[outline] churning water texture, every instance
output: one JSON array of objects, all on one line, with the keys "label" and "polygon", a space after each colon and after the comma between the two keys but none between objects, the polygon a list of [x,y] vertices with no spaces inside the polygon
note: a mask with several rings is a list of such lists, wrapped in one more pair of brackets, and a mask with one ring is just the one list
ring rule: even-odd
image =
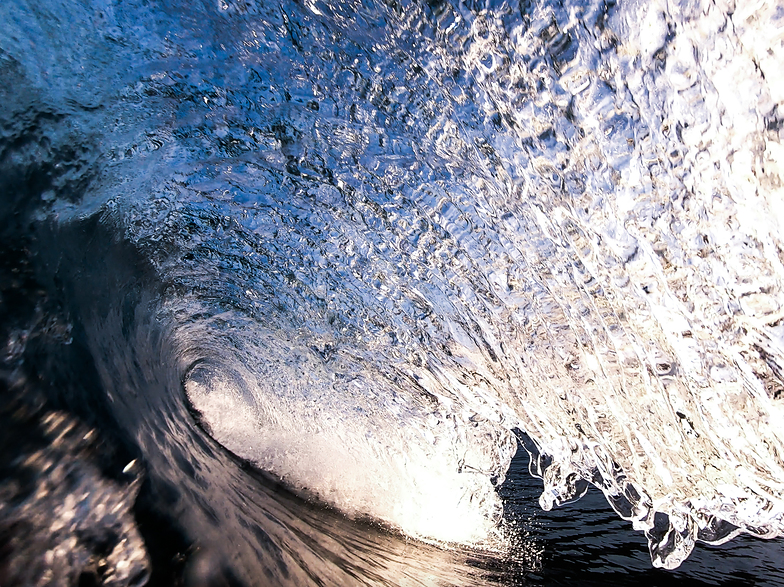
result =
[{"label": "churning water texture", "polygon": [[653,566],[676,569],[700,542],[717,545],[742,534],[774,539],[784,532],[784,4],[773,1],[693,0],[346,1],[161,0],[20,0],[0,5],[0,113],[2,408],[0,507],[2,571],[11,584],[139,585],[174,575],[187,584],[473,584],[535,580],[543,559],[524,515],[509,521],[514,484],[503,484],[520,441],[530,455],[530,472],[544,480],[539,503],[545,511],[576,499],[595,485],[626,525],[646,535]]}]

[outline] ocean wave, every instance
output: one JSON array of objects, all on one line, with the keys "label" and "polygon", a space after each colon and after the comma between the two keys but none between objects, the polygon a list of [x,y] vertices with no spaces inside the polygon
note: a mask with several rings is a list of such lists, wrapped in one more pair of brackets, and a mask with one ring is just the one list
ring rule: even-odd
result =
[{"label": "ocean wave", "polygon": [[[249,527],[242,501],[261,490],[254,515],[286,518],[281,536],[245,543],[245,557],[269,561],[271,577],[308,568],[295,553],[312,551],[270,487],[282,486],[349,516],[434,543],[503,550],[512,538],[499,526],[504,508],[498,492],[520,440],[531,455],[531,472],[545,481],[539,504],[546,510],[578,498],[594,484],[619,515],[647,535],[653,565],[673,569],[688,557],[697,541],[720,544],[742,532],[769,539],[784,532],[782,262],[780,83],[784,13],[769,3],[730,4],[641,2],[408,3],[309,2],[274,5],[223,1],[197,4],[91,3],[4,6],[0,62],[8,80],[0,157],[4,191],[2,239],[18,258],[4,291],[40,292],[18,304],[27,320],[4,317],[6,379],[27,390],[40,356],[89,358],[89,385],[47,395],[47,401],[117,432],[113,441],[144,462],[153,496],[186,495],[174,516],[188,534],[215,534],[208,526]],[[326,541],[321,520],[303,533],[321,545]],[[260,490],[248,478],[247,468],[263,471]]]}]

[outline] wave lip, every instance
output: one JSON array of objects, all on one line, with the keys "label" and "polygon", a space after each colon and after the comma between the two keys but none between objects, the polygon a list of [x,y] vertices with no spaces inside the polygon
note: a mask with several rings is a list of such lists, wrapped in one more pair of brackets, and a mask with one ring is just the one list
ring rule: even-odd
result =
[{"label": "wave lip", "polygon": [[[648,534],[654,565],[672,568],[681,563],[698,539],[719,543],[740,529],[762,537],[781,535],[782,438],[780,313],[783,306],[778,174],[777,87],[751,65],[766,59],[752,38],[779,39],[778,19],[754,19],[748,11],[667,7],[659,3],[574,3],[557,7],[541,1],[520,18],[507,8],[470,11],[444,2],[436,8],[414,5],[403,14],[381,5],[373,13],[386,24],[367,36],[342,36],[341,53],[364,56],[350,76],[337,57],[313,62],[313,80],[296,107],[268,106],[268,138],[240,156],[214,146],[223,163],[197,161],[165,189],[188,206],[163,205],[156,213],[192,239],[166,268],[204,299],[219,299],[268,329],[235,323],[235,358],[209,347],[229,372],[242,363],[240,391],[224,384],[191,390],[218,438],[296,485],[314,486],[341,508],[358,504],[386,520],[395,518],[395,505],[373,503],[376,488],[356,476],[321,478],[314,463],[323,429],[335,463],[362,454],[360,472],[389,457],[389,484],[405,478],[411,500],[428,500],[399,456],[419,451],[452,470],[444,479],[467,479],[466,470],[478,473],[479,532],[494,518],[490,489],[508,465],[510,429],[521,428],[553,462],[543,470],[543,507],[574,499],[591,482],[604,491],[614,508]],[[314,3],[300,14],[341,31],[368,15],[334,16]],[[240,439],[222,419],[220,402],[251,416]],[[214,137],[240,139],[245,131],[233,105]],[[290,20],[299,47],[319,48],[322,39]],[[286,86],[290,71],[267,66],[266,73]],[[749,86],[748,96],[727,92],[736,77]],[[299,444],[307,459],[289,458],[284,443]],[[314,425],[306,440],[281,431]],[[131,236],[143,240],[157,231],[140,225]],[[224,108],[200,104],[192,110],[202,116]],[[378,49],[369,57],[360,50],[365,42]],[[379,100],[385,86],[397,92]],[[251,448],[252,433],[265,440]],[[143,205],[132,220],[143,222]]]},{"label": "wave lip", "polygon": [[[494,491],[511,459],[514,428],[526,431],[536,472],[546,482],[540,503],[545,509],[579,497],[590,482],[601,488],[617,512],[649,536],[653,564],[673,568],[688,555],[697,539],[718,544],[741,531],[768,538],[783,534],[784,325],[781,111],[782,15],[768,3],[673,5],[657,2],[543,2],[479,7],[455,3],[368,6],[358,11],[314,1],[273,15],[266,7],[227,2],[183,18],[175,3],[153,14],[143,3],[102,15],[111,20],[85,47],[113,47],[93,61],[69,46],[56,26],[40,64],[26,49],[26,34],[44,36],[35,14],[6,7],[21,35],[2,33],[4,71],[25,70],[38,99],[58,105],[8,131],[9,137],[32,136],[20,158],[49,158],[22,193],[38,202],[33,221],[66,225],[96,212],[146,260],[163,285],[161,317],[178,345],[206,361],[186,381],[186,393],[217,440],[287,483],[349,512],[374,516],[415,535],[449,541],[477,541],[498,520],[499,502]],[[119,129],[110,142],[71,153],[46,146],[67,143],[71,132],[108,137],[107,128]],[[82,62],[100,79],[102,102],[98,107],[84,96]],[[80,6],[61,9],[87,35],[95,19]],[[143,63],[141,77],[112,69],[114,55]],[[56,88],[44,91],[49,66],[60,72]]]}]

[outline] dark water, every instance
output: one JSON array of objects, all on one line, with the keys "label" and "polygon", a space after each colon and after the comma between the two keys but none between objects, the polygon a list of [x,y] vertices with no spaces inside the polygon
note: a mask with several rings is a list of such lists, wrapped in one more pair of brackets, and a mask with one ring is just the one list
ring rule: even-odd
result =
[{"label": "dark water", "polygon": [[[0,419],[0,585],[415,585],[784,584],[782,542],[741,535],[720,546],[699,545],[677,570],[652,569],[649,541],[657,563],[676,567],[698,539],[713,543],[740,528],[759,536],[775,536],[782,528],[778,341],[776,243],[762,233],[722,249],[719,222],[680,201],[654,257],[669,269],[681,258],[734,259],[736,246],[760,287],[737,301],[738,321],[766,318],[744,359],[757,379],[749,398],[698,410],[695,390],[723,386],[740,363],[718,366],[708,346],[697,349],[712,380],[705,385],[634,299],[657,288],[620,228],[604,229],[600,216],[626,206],[642,219],[665,205],[638,186],[629,168],[653,155],[667,116],[686,118],[668,92],[682,81],[664,65],[679,60],[674,37],[705,19],[704,38],[724,41],[726,28],[709,24],[731,9],[610,2],[414,3],[84,2],[5,3],[0,9],[0,321],[2,400]],[[698,151],[716,162],[745,136],[779,144],[778,87],[770,80],[750,131],[725,96],[721,134]],[[697,306],[684,342],[720,323],[719,343],[729,347],[737,334],[707,301],[720,298],[735,274],[728,260],[724,278],[688,291]],[[696,172],[686,127],[677,129],[680,153],[658,161],[646,186],[669,202]],[[716,508],[710,471],[725,462],[753,475]],[[607,493],[627,518],[648,523],[648,541],[592,487],[580,501],[544,512],[538,504],[568,501],[588,487],[587,479]],[[613,250],[595,267],[580,260],[593,228]],[[677,505],[707,512],[708,527],[677,529]],[[596,289],[605,269],[616,283],[646,284],[617,298]],[[518,434],[546,467],[546,484],[530,476]],[[755,174],[762,200],[775,202],[775,167]],[[645,339],[650,366],[615,360]],[[726,213],[751,224],[728,179]],[[694,119],[712,117],[707,81],[704,104],[689,97]],[[624,62],[626,36],[640,38],[637,61]],[[765,6],[772,16],[760,30],[776,38],[780,10]],[[604,69],[616,62],[629,87],[616,86]],[[700,75],[729,59],[708,57]],[[687,228],[703,223],[706,234],[695,241]],[[651,389],[668,398],[665,408],[649,399]],[[618,412],[600,407],[603,396],[618,402]],[[700,284],[697,270],[680,280]]]},{"label": "dark water", "polygon": [[725,545],[698,547],[687,561],[673,572],[651,568],[650,557],[644,536],[632,530],[629,523],[619,519],[600,492],[592,489],[578,502],[543,513],[535,502],[542,487],[527,476],[527,458],[518,457],[513,461],[507,482],[501,490],[508,508],[507,516],[523,526],[539,554],[534,565],[522,565],[518,567],[524,579],[503,579],[507,584],[578,585],[663,585],[672,584],[699,585],[776,585],[781,583],[781,543],[765,542],[742,536]]}]

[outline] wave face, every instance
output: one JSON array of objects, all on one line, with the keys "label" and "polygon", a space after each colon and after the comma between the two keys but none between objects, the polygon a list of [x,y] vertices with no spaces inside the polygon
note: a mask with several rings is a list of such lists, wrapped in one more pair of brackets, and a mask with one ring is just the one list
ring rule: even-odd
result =
[{"label": "wave face", "polygon": [[[235,549],[234,560],[261,560],[275,581],[303,585],[314,581],[305,552],[336,552],[329,531],[353,544],[383,533],[284,495],[275,483],[357,520],[370,520],[427,542],[500,549],[511,540],[498,493],[521,437],[544,488],[539,503],[546,510],[581,497],[592,483],[620,516],[646,534],[654,566],[677,568],[700,541],[718,545],[743,532],[768,539],[784,534],[784,259],[783,116],[784,12],[770,2],[644,2],[283,2],[95,2],[7,3],[0,9],[0,68],[8,82],[2,93],[3,240],[21,259],[8,275],[29,274],[28,289],[44,292],[29,305],[28,323],[10,323],[4,371],[12,389],[33,385],[21,375],[49,355],[88,362],[91,385],[67,386],[46,401],[100,427],[143,465],[150,495],[178,494],[173,514],[187,536],[213,535],[222,525],[255,536]],[[472,574],[436,548],[422,552],[448,582]],[[119,488],[125,508],[135,492]]]}]

